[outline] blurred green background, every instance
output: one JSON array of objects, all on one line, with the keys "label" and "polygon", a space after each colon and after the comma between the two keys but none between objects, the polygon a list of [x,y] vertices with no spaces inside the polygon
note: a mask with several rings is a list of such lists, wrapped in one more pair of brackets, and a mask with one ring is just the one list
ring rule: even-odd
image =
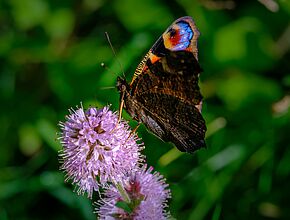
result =
[{"label": "blurred green background", "polygon": [[[179,17],[186,15],[194,17],[201,33],[199,44],[199,60],[204,71],[201,75],[201,87],[204,97],[203,114],[207,122],[207,149],[202,149],[193,155],[178,153],[171,144],[164,143],[148,132],[142,125],[137,132],[145,143],[147,162],[166,177],[172,191],[172,198],[169,204],[172,215],[178,219],[226,219],[290,219],[290,122],[289,106],[290,102],[290,1],[284,0],[235,1],[187,0],[173,1],[157,0],[136,1],[130,0],[88,0],[78,1],[13,0],[0,2],[0,95],[1,99],[0,132],[0,220],[53,219],[96,219],[91,203],[87,198],[75,195],[70,184],[64,184],[64,174],[59,171],[58,154],[60,147],[56,134],[59,130],[58,121],[63,121],[68,109],[82,103],[86,108],[90,105],[101,107],[112,103],[112,110],[118,110],[118,93],[116,89],[103,89],[115,85],[117,77],[122,71],[103,33],[107,31],[129,81],[137,65],[154,42],[173,21]],[[101,68],[100,62],[105,62],[111,71]],[[123,117],[130,119],[124,111]]]}]

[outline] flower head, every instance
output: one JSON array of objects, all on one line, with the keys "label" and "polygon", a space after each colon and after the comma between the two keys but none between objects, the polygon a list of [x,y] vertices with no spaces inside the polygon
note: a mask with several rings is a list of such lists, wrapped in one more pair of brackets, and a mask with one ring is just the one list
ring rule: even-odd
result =
[{"label": "flower head", "polygon": [[113,185],[109,186],[105,192],[104,197],[98,204],[99,206],[96,211],[99,215],[99,219],[105,220],[122,219],[129,219],[140,220],[142,219],[161,220],[169,218],[169,213],[164,210],[168,207],[166,203],[170,196],[170,192],[164,178],[157,172],[152,173],[153,168],[151,166],[147,171],[145,166],[144,166],[135,172],[130,174],[123,182],[123,190],[120,190],[120,186]]},{"label": "flower head", "polygon": [[88,197],[92,196],[93,191],[98,191],[99,187],[104,185],[108,182],[120,181],[126,174],[137,167],[138,163],[142,158],[140,151],[143,147],[136,143],[137,139],[136,135],[132,134],[127,123],[123,121],[118,123],[118,116],[106,107],[101,109],[89,108],[86,112],[82,107],[76,110],[70,110],[70,114],[66,118],[66,122],[60,122],[62,132],[60,138],[63,148],[60,155],[63,163],[61,169],[65,171],[67,175],[67,179],[71,179],[73,183],[77,185],[79,195],[87,191]]}]

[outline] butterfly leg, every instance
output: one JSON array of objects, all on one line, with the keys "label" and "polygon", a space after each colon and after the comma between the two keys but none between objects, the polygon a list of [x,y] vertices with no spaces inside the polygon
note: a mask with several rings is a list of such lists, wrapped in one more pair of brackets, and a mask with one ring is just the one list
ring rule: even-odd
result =
[{"label": "butterfly leg", "polygon": [[131,134],[136,132],[139,127],[141,124],[141,122],[138,122],[137,126],[132,130]]},{"label": "butterfly leg", "polygon": [[124,97],[125,93],[123,92],[121,97],[121,101],[119,109],[119,116],[117,124],[121,121],[123,106],[124,108]]},{"label": "butterfly leg", "polygon": [[121,100],[119,110],[119,115],[118,120],[115,126],[111,131],[111,133],[113,133],[117,127],[120,121],[121,121],[123,106],[124,108],[124,97],[125,93],[123,91],[121,98]]},{"label": "butterfly leg", "polygon": [[131,131],[129,136],[128,136],[127,140],[135,133],[141,124],[141,122],[138,122],[137,126]]}]

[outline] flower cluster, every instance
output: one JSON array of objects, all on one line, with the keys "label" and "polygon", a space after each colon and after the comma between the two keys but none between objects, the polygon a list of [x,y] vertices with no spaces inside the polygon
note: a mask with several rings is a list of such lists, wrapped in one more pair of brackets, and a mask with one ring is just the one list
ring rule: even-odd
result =
[{"label": "flower cluster", "polygon": [[137,172],[129,174],[127,178],[123,180],[124,191],[119,189],[119,187],[114,185],[109,186],[105,193],[105,198],[99,203],[99,207],[97,211],[100,220],[109,220],[108,216],[111,216],[111,219],[134,219],[138,220],[145,219],[152,219],[161,220],[169,218],[169,214],[164,211],[166,207],[166,203],[170,195],[170,191],[168,190],[168,186],[165,182],[163,177],[157,172],[152,173],[153,169],[152,167],[146,170],[146,166],[142,166]]},{"label": "flower cluster", "polygon": [[164,178],[157,172],[153,172],[152,168],[147,169],[147,167],[144,163],[144,156],[139,152],[144,148],[143,144],[137,144],[138,138],[130,129],[129,125],[123,120],[119,121],[117,114],[109,110],[109,107],[98,109],[91,107],[86,111],[81,107],[76,110],[70,110],[65,122],[60,122],[61,134],[59,138],[62,144],[63,148],[60,154],[62,164],[61,168],[66,174],[66,180],[71,180],[74,185],[76,185],[78,194],[82,194],[87,193],[88,197],[92,198],[93,192],[98,192],[102,189],[105,189],[98,204],[97,212],[100,219],[166,219],[170,216],[166,211],[166,203],[170,196],[170,192]]},{"label": "flower cluster", "polygon": [[63,162],[61,169],[67,173],[67,179],[71,179],[78,187],[78,193],[87,192],[90,198],[92,195],[93,191],[98,191],[99,187],[103,186],[108,182],[117,182],[123,179],[124,175],[130,171],[135,169],[142,158],[140,152],[142,146],[138,145],[136,135],[131,133],[128,124],[122,121],[117,124],[118,120],[118,116],[106,107],[99,110],[95,108],[90,108],[85,112],[82,107],[75,111],[71,110],[66,122],[60,124],[62,131],[61,137],[60,137],[63,148],[61,155]]}]

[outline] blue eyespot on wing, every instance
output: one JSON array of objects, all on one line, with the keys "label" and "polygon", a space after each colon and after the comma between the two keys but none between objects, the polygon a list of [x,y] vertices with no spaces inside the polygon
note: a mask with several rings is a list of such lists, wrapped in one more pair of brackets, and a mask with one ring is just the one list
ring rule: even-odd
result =
[{"label": "blue eyespot on wing", "polygon": [[176,34],[175,40],[174,38],[171,38],[170,41],[171,41],[173,48],[172,46],[171,50],[176,51],[184,50],[188,48],[191,42],[191,40],[194,34],[190,26],[187,22],[185,22],[181,21],[176,24],[179,28]]}]

